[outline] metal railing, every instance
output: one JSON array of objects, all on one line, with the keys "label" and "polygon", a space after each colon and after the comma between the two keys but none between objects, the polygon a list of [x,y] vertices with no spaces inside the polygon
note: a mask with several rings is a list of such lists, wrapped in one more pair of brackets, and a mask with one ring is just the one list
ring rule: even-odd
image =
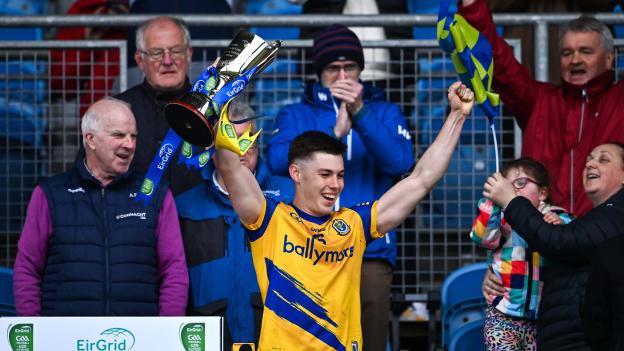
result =
[{"label": "metal railing", "polygon": [[[316,27],[327,26],[334,23],[339,23],[349,26],[383,26],[434,27],[437,22],[437,15],[401,14],[367,15],[230,15],[202,15],[179,15],[189,26],[238,27]],[[548,25],[565,23],[581,15],[581,13],[552,13],[550,14],[493,14],[494,22],[498,25],[507,26],[530,25],[534,27],[535,76],[537,80],[548,81],[549,40]],[[99,16],[82,15],[78,16],[64,15],[57,16],[0,16],[0,27],[66,27],[70,26],[93,27],[135,27],[156,15],[121,15]],[[607,24],[624,24],[624,13],[595,13],[594,17]]]}]

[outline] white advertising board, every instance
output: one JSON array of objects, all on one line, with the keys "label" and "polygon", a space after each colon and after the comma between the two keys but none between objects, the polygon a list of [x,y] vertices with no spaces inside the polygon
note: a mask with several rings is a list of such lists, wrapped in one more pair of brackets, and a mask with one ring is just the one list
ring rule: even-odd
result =
[{"label": "white advertising board", "polygon": [[221,317],[1,317],[0,322],[0,350],[5,351],[195,351],[223,351],[222,339],[223,330]]}]

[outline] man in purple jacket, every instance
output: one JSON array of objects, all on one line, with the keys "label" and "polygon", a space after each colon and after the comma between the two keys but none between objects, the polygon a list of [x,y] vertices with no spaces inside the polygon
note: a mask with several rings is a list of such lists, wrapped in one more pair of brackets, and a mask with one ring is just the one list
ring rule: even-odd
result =
[{"label": "man in purple jacket", "polygon": [[127,104],[119,100],[107,98],[94,103],[84,114],[81,125],[85,155],[79,155],[75,165],[71,170],[42,181],[33,191],[24,226],[18,245],[18,252],[14,268],[14,294],[17,314],[23,316],[131,316],[184,315],[187,302],[188,278],[182,241],[175,204],[171,192],[162,185],[153,190],[153,198],[147,205],[134,201],[143,177],[128,170],[135,152],[137,131],[134,116]]}]

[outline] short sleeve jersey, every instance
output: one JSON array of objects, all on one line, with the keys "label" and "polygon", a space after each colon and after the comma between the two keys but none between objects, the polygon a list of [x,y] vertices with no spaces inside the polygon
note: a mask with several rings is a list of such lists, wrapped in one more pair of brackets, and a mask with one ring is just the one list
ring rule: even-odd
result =
[{"label": "short sleeve jersey", "polygon": [[384,235],[377,232],[376,213],[377,202],[358,205],[351,208],[344,208],[329,215],[318,217],[312,216],[290,205],[267,198],[257,222],[246,226],[251,243],[252,254],[257,277],[264,304],[259,350],[362,350],[362,339],[360,321],[360,279],[362,259],[367,242]]}]

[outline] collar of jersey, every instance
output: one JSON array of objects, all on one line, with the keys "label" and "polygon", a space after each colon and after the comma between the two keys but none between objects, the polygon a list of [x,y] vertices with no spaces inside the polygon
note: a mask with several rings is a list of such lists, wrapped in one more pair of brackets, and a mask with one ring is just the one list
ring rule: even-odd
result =
[{"label": "collar of jersey", "polygon": [[300,217],[301,218],[307,221],[317,224],[322,224],[326,222],[330,219],[331,215],[324,215],[319,217],[311,215],[301,210],[291,203],[290,205],[292,206]]}]

